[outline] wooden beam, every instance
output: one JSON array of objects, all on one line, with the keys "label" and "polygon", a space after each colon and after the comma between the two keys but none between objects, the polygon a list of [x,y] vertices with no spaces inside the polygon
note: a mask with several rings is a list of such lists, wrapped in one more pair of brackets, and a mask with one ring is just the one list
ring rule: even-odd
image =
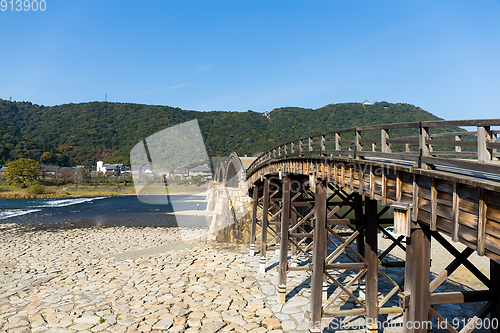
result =
[{"label": "wooden beam", "polygon": [[322,182],[316,186],[316,193],[315,212],[316,224],[314,230],[313,259],[313,271],[311,279],[311,326],[311,332],[321,332],[322,302],[323,276],[325,269],[325,261],[327,246],[327,238],[326,221],[327,207],[326,203],[327,195],[327,190]]},{"label": "wooden beam", "polygon": [[397,170],[396,173],[396,200],[397,202],[401,202],[402,198],[402,185],[401,174],[399,170]]},{"label": "wooden beam", "polygon": [[433,177],[431,180],[431,216],[430,227],[431,231],[436,231],[437,217],[437,194],[436,183],[436,179]]},{"label": "wooden beam", "polygon": [[[294,226],[297,224],[297,212],[293,209],[291,209],[291,225]],[[294,256],[297,254],[297,247],[295,243],[291,243],[291,255]]]},{"label": "wooden beam", "polygon": [[377,252],[378,248],[377,239],[377,228],[378,224],[377,209],[377,201],[365,198],[365,215],[366,219],[365,236],[365,258],[368,262],[367,266],[366,283],[366,301],[367,311],[366,315],[367,325],[367,332],[377,332],[378,330],[377,324],[378,312],[378,259]]},{"label": "wooden beam", "polygon": [[259,198],[258,195],[258,187],[254,185],[253,187],[252,218],[251,232],[250,241],[250,251],[249,255],[254,257],[255,253],[256,228],[257,220],[257,214],[258,214],[257,210]]},{"label": "wooden beam", "polygon": [[414,299],[410,302],[408,320],[414,323],[419,322],[420,329],[406,330],[404,332],[421,333],[427,333],[426,329],[422,328],[423,324],[428,321],[428,313],[430,293],[429,292],[430,268],[430,261],[431,239],[430,233],[421,228],[411,230],[411,235],[407,244],[407,250],[406,269],[411,269],[411,281],[407,281],[405,281],[405,294],[406,292],[406,286],[409,282],[410,296]]},{"label": "wooden beam", "polygon": [[288,234],[289,230],[290,208],[290,179],[285,175],[283,178],[283,185],[282,192],[283,200],[282,204],[281,225],[280,259],[279,264],[279,274],[278,297],[278,303],[282,304],[285,303],[286,297],[286,282],[288,262],[287,263],[288,251]]},{"label": "wooden beam", "polygon": [[383,170],[382,176],[381,193],[382,205],[386,206],[387,204],[387,177],[385,173],[385,170]]},{"label": "wooden beam", "polygon": [[360,230],[360,234],[359,235],[356,239],[356,246],[358,253],[364,254],[365,252],[365,241],[364,228],[360,227],[365,223],[364,219],[363,208],[363,199],[362,195],[356,194],[355,194],[353,198],[355,209],[355,220],[356,230]]},{"label": "wooden beam", "polygon": [[458,194],[458,185],[455,181],[453,184],[453,201],[452,205],[453,213],[452,228],[451,237],[452,241],[456,242],[460,239],[458,237],[459,225],[459,217],[460,213],[459,208],[460,202],[460,198]]},{"label": "wooden beam", "polygon": [[413,205],[412,212],[412,220],[413,222],[417,222],[418,217],[418,213],[419,207],[418,208],[419,200],[419,189],[418,180],[418,176],[419,175],[413,174],[413,196],[412,201]]},{"label": "wooden beam", "polygon": [[267,243],[268,225],[269,203],[269,179],[264,179],[263,202],[262,226],[261,239],[260,263],[259,268],[259,274],[265,274],[266,266],[266,259]]},{"label": "wooden beam", "polygon": [[431,294],[430,297],[430,305],[451,304],[458,304],[471,302],[475,302],[492,301],[495,294],[493,291],[485,290],[480,291],[460,292],[447,292]]},{"label": "wooden beam", "polygon": [[485,189],[480,189],[480,197],[478,206],[478,214],[477,237],[477,247],[476,249],[479,256],[484,256],[485,246],[485,231],[486,225],[487,203],[487,193]]}]

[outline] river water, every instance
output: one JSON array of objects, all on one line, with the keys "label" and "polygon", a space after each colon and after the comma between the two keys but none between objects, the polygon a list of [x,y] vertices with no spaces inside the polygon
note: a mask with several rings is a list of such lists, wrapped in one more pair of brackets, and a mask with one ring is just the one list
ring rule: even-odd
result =
[{"label": "river water", "polygon": [[[98,226],[167,227],[177,227],[177,221],[173,212],[175,206],[176,214],[182,211],[204,210],[206,207],[205,196],[194,196],[176,195],[174,196],[164,196],[152,197],[146,202],[154,202],[154,204],[148,204],[138,200],[137,196],[93,197],[54,199],[0,199],[0,228],[9,228],[13,227],[33,230],[34,229],[77,228]],[[207,219],[203,216],[198,216],[190,214],[188,220],[190,226],[207,227]],[[183,226],[186,226],[186,219],[183,217]]]}]

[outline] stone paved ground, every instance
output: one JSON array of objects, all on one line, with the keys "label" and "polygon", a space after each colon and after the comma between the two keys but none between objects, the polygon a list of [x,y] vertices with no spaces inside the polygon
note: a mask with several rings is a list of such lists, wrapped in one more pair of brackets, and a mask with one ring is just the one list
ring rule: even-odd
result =
[{"label": "stone paved ground", "polygon": [[[26,232],[0,231],[0,332],[147,332],[151,331],[186,332],[282,332],[279,321],[264,303],[265,297],[258,284],[254,273],[249,268],[239,247],[229,248],[212,243],[199,244],[190,248],[168,251],[168,244],[179,237],[173,231],[151,228],[108,228],[104,229],[84,229]],[[197,235],[205,231],[195,230],[193,236]],[[149,251],[139,251],[148,246]],[[155,248],[161,253],[153,254]]]}]

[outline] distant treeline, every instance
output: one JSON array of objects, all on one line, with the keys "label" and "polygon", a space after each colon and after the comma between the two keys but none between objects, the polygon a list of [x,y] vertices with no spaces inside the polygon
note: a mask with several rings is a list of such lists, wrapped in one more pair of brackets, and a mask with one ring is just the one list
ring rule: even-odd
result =
[{"label": "distant treeline", "polygon": [[49,107],[33,104],[29,102],[12,102],[0,99],[0,164],[22,157],[29,157],[40,161],[45,164],[70,165],[92,165],[98,160],[108,161],[117,156],[128,156],[131,148],[141,140],[162,129],[194,119],[198,120],[209,157],[214,156],[228,156],[233,150],[240,155],[250,155],[260,151],[264,151],[281,142],[301,136],[329,130],[364,125],[441,119],[413,105],[403,103],[397,104],[382,102],[364,106],[360,103],[331,104],[318,109],[308,109],[293,107],[285,107],[271,110],[269,118],[260,113],[252,111],[242,112],[215,111],[207,112],[192,111],[166,106],[123,103],[95,102],[75,104],[67,104]]}]

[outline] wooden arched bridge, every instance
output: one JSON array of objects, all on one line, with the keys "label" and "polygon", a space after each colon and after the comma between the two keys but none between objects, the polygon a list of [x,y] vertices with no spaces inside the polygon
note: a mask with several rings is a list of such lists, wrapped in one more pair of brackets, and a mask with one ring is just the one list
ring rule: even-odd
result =
[{"label": "wooden arched bridge", "polygon": [[[425,332],[430,315],[451,333],[459,331],[433,308],[436,304],[484,302],[482,308],[459,332],[471,332],[486,318],[493,324],[500,316],[500,170],[498,132],[492,129],[500,124],[500,119],[457,121],[428,121],[358,127],[331,131],[298,138],[276,146],[261,154],[246,170],[246,180],[252,200],[251,256],[255,254],[256,238],[260,243],[260,267],[263,272],[267,267],[266,252],[271,245],[280,244],[278,302],[286,302],[287,273],[294,270],[311,271],[311,331],[321,331],[321,320],[328,317],[365,316],[367,330],[376,332],[379,316],[398,313],[403,315],[405,332]],[[462,264],[489,289],[481,291],[455,292],[437,292],[439,287]],[[431,238],[443,245],[455,258],[440,274],[430,281],[430,260]],[[489,278],[467,259],[474,252],[490,259],[491,265]],[[405,269],[404,281],[395,281],[384,271],[383,266],[399,266]],[[387,261],[387,254],[396,247],[406,250],[406,261]],[[394,242],[379,254],[377,232],[383,232]],[[352,307],[338,310],[332,307],[340,297],[351,298]],[[400,237],[396,239],[381,226],[393,223]],[[338,272],[352,272],[350,279],[341,281]],[[392,286],[382,291],[378,280],[384,280]],[[394,220],[383,216],[391,207],[394,211]],[[455,248],[454,241],[468,246],[461,252]]]}]

